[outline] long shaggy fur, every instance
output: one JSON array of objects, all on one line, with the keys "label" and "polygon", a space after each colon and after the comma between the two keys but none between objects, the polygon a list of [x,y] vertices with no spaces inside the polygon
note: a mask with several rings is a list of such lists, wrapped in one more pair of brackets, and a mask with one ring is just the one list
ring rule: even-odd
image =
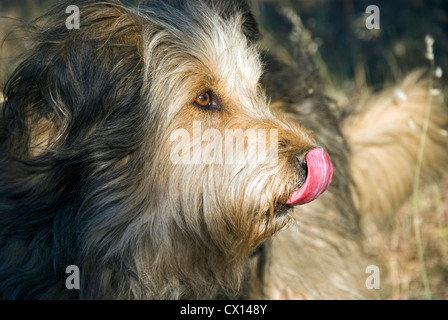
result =
[{"label": "long shaggy fur", "polygon": [[[159,299],[239,297],[260,298],[367,298],[376,296],[365,288],[365,269],[368,264],[362,249],[361,217],[387,215],[408,195],[415,164],[425,105],[425,83],[414,73],[400,87],[409,100],[397,103],[392,90],[367,99],[341,119],[332,113],[328,100],[321,93],[318,79],[279,62],[268,53],[261,53],[257,46],[259,35],[254,18],[245,2],[203,0],[181,1],[147,1],[136,9],[129,9],[112,0],[103,2],[81,1],[63,2],[33,24],[29,31],[34,43],[27,57],[18,67],[5,85],[0,127],[0,297],[10,299],[60,298],[103,299]],[[268,148],[278,151],[278,159],[269,157],[265,163],[203,164],[204,155],[193,153],[204,141],[193,140],[189,148],[193,164],[172,164],[173,133],[181,129],[195,137],[194,123],[199,123],[201,134],[210,128],[217,131],[257,129],[278,131],[278,146]],[[335,170],[332,184],[320,198],[309,204],[291,209],[282,205],[307,174],[293,160],[297,154],[315,147],[324,147],[331,156]],[[447,157],[447,138],[439,134],[437,128],[448,127],[446,112],[434,103],[423,166],[433,173],[440,172]],[[81,29],[67,30],[65,8],[72,3],[80,7]],[[81,273],[81,290],[68,290],[65,285],[68,265],[77,265]],[[202,110],[192,102],[204,90],[211,90],[216,97],[214,110]]]}]

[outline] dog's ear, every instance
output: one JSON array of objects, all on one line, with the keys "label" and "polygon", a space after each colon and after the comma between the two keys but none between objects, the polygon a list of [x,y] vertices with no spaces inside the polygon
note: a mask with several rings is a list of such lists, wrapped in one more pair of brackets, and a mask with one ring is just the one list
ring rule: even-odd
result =
[{"label": "dog's ear", "polygon": [[141,54],[141,36],[143,25],[135,13],[115,1],[96,3],[88,1],[74,1],[79,7],[81,15],[81,24],[79,30],[66,28],[66,3],[57,4],[48,14],[35,21],[28,30],[32,46],[26,58],[16,69],[5,86],[5,101],[3,115],[12,144],[21,146],[22,150],[16,152],[23,156],[38,155],[41,150],[66,143],[73,145],[84,140],[85,136],[102,130],[101,126],[111,127],[122,119],[130,119],[128,115],[139,108],[133,108],[140,98],[142,84],[143,60]]}]

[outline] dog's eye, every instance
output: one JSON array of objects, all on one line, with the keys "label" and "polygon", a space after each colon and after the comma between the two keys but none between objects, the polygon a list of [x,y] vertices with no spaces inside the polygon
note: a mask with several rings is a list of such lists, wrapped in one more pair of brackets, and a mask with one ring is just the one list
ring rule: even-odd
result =
[{"label": "dog's eye", "polygon": [[219,101],[211,91],[207,91],[198,95],[195,100],[194,103],[199,108],[208,110],[211,109],[220,109]]},{"label": "dog's eye", "polygon": [[207,107],[211,106],[212,99],[210,94],[209,92],[205,92],[197,97],[195,101],[200,107]]}]

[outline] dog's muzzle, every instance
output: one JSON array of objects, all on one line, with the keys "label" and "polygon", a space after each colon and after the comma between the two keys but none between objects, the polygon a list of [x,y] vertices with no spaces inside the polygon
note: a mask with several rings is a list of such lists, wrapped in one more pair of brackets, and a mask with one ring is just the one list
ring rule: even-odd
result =
[{"label": "dog's muzzle", "polygon": [[300,165],[302,166],[306,166],[307,174],[306,180],[301,187],[294,191],[286,203],[288,205],[298,205],[308,203],[314,200],[322,194],[327,189],[331,182],[334,170],[329,154],[321,148],[314,148],[307,153]]}]

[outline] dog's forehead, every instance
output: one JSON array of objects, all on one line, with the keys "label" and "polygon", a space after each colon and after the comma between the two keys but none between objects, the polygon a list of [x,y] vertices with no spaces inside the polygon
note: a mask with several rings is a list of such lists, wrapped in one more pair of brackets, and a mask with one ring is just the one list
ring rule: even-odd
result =
[{"label": "dog's forehead", "polygon": [[[139,8],[154,8],[157,10],[164,12],[169,12],[173,9],[181,11],[188,15],[195,12],[201,11],[203,12],[209,9],[226,20],[235,15],[238,14],[243,16],[243,32],[248,39],[254,42],[260,39],[260,35],[256,20],[251,11],[249,5],[246,0],[228,0],[224,1],[220,0],[191,0],[187,1],[183,0],[166,0],[162,1],[158,0],[147,0],[140,2]],[[181,20],[179,22],[185,22],[187,21]]]},{"label": "dog's forehead", "polygon": [[[232,7],[230,2],[226,5],[215,5],[213,1],[208,0],[179,1],[170,0],[166,2],[159,2],[148,7],[145,12],[149,20],[146,37],[147,56],[153,60],[148,62],[152,67],[165,70],[157,73],[171,74],[177,76],[202,73],[205,77],[222,82],[233,88],[257,88],[262,69],[257,49],[254,42],[255,34],[250,31],[250,26],[256,29],[255,21],[250,19],[251,15],[241,5]],[[165,50],[160,50],[161,46]]]},{"label": "dog's forehead", "polygon": [[[236,15],[223,22],[214,24],[212,28],[207,28],[202,31],[197,32],[194,36],[198,42],[196,47],[195,44],[190,52],[201,62],[205,69],[210,70],[211,75],[217,79],[226,80],[226,82],[239,81],[249,84],[256,84],[261,75],[261,66],[257,50],[249,41],[243,32],[242,27],[242,15]],[[242,86],[235,82],[234,86]]]}]

